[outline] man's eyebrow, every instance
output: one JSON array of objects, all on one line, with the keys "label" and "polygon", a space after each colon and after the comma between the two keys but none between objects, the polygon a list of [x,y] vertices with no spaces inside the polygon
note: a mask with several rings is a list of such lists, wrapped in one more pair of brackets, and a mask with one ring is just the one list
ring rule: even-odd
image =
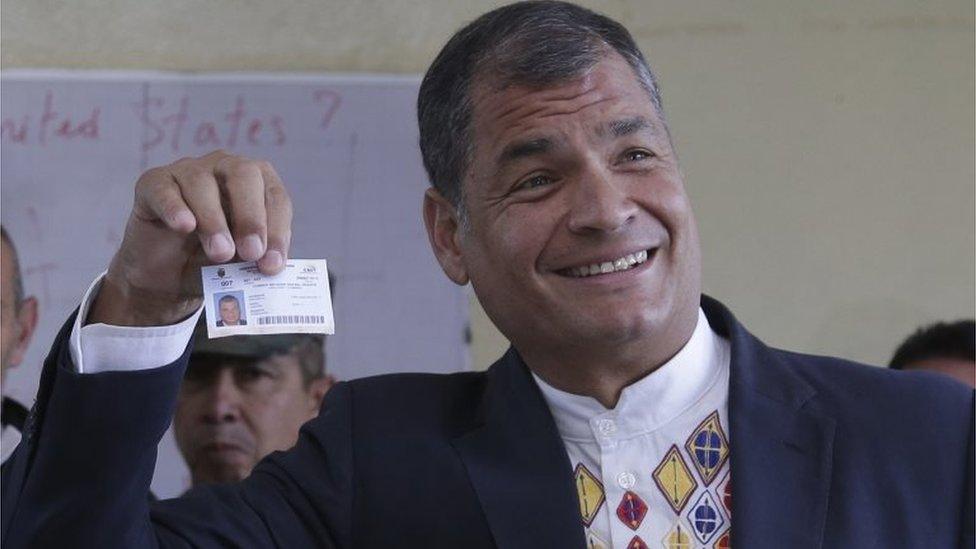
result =
[{"label": "man's eyebrow", "polygon": [[499,169],[516,160],[526,157],[543,154],[553,149],[553,141],[548,138],[538,138],[535,139],[512,142],[505,147],[499,156],[497,163]]},{"label": "man's eyebrow", "polygon": [[652,133],[656,133],[654,125],[646,118],[642,116],[633,117],[611,121],[605,126],[610,136],[614,138],[618,138],[633,134],[642,130],[651,130]]}]

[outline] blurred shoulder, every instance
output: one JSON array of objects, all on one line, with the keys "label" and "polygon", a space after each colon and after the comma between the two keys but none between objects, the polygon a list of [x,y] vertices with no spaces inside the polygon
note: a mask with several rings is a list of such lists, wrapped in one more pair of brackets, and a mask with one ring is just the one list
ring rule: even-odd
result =
[{"label": "blurred shoulder", "polygon": [[838,358],[804,354],[774,349],[773,353],[778,356],[783,366],[789,368],[816,391],[816,400],[834,415],[855,417],[865,425],[890,426],[896,425],[901,429],[910,429],[914,426],[929,428],[938,425],[954,427],[971,422],[975,394],[972,389],[944,375],[930,372],[893,370],[888,368],[872,366]]}]

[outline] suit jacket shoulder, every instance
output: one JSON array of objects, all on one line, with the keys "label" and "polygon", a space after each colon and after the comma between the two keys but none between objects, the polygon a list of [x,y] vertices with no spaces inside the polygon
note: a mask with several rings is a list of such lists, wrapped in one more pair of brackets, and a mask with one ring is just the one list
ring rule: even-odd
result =
[{"label": "suit jacket shoulder", "polygon": [[[732,473],[735,480],[732,515],[733,541],[742,546],[767,546],[773,539],[779,547],[854,547],[887,545],[952,547],[973,539],[973,391],[952,380],[933,374],[897,372],[840,359],[772,349],[747,332],[720,303],[704,297],[702,303],[713,329],[731,341],[731,368],[729,401]],[[763,501],[761,509],[751,502]]]},{"label": "suit jacket shoulder", "polygon": [[925,424],[925,432],[944,439],[947,433],[939,427],[955,428],[954,436],[959,437],[961,424],[969,421],[974,394],[973,390],[943,375],[929,372],[902,371],[867,365],[837,358],[803,354],[773,349],[772,353],[779,358],[782,365],[795,371],[797,375],[815,389],[820,405],[833,410],[838,419],[857,423],[862,428],[878,427],[884,430],[896,427],[895,432],[903,433],[915,426]]},{"label": "suit jacket shoulder", "polygon": [[476,422],[480,403],[483,399],[490,375],[487,371],[449,374],[390,374],[358,379],[348,383],[357,430],[364,435],[384,437],[394,433],[408,433],[420,436],[455,436]]}]

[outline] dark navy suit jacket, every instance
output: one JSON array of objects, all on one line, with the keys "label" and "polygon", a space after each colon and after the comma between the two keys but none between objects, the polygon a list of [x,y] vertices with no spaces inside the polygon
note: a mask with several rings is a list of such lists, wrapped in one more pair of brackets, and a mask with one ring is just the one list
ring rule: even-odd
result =
[{"label": "dark navy suit jacket", "polygon": [[[147,497],[158,441],[169,424],[187,356],[166,367],[138,372],[74,373],[67,347],[68,323],[57,340],[45,367],[37,402],[3,487],[2,524],[5,547],[427,547],[584,548],[584,535],[570,464],[548,409],[520,356],[512,349],[486,372],[445,375],[399,374],[339,383],[330,391],[319,416],[304,426],[296,448],[270,456],[241,484],[195,489],[178,499],[149,503]],[[711,326],[731,341],[730,429],[733,487],[732,544],[739,548],[973,547],[973,390],[934,374],[898,372],[768,348],[747,332],[722,305],[705,297],[702,303]]]}]

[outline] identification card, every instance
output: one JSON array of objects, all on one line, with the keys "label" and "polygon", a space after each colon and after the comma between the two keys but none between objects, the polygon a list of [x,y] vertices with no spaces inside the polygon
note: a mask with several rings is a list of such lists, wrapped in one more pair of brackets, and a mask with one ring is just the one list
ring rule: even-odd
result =
[{"label": "identification card", "polygon": [[259,271],[255,262],[244,262],[202,267],[202,276],[205,312],[209,338],[249,334],[311,333],[322,334],[334,334],[334,322],[326,259],[312,260],[289,259],[284,270],[275,276],[264,275]]}]

